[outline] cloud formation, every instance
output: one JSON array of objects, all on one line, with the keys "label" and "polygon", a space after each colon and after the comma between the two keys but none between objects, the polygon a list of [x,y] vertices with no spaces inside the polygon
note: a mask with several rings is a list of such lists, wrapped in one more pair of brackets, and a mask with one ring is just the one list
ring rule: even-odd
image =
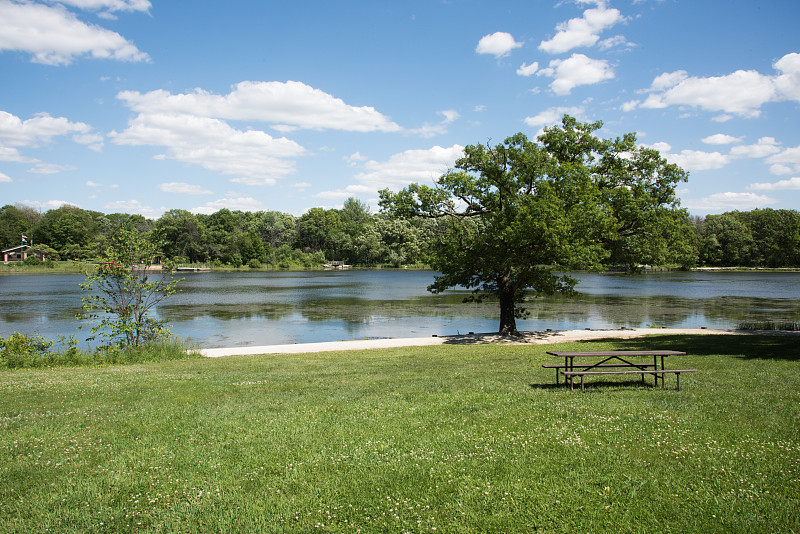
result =
[{"label": "cloud formation", "polygon": [[800,177],[795,177],[785,180],[780,180],[776,182],[766,183],[753,183],[747,188],[755,190],[764,190],[768,191],[777,190],[800,190]]},{"label": "cloud formation", "polygon": [[671,106],[696,107],[705,111],[725,113],[747,118],[757,118],[761,112],[760,108],[766,103],[789,100],[800,102],[800,53],[791,53],[784,56],[772,65],[779,74],[771,76],[762,74],[754,70],[738,70],[728,75],[707,77],[690,77],[687,72],[682,70],[662,74],[656,77],[647,92],[652,93],[643,101],[634,101],[627,104],[625,109],[630,110],[636,107],[655,109],[661,109]]},{"label": "cloud formation", "polygon": [[475,51],[480,54],[489,54],[499,58],[506,56],[514,49],[522,46],[522,43],[516,42],[511,34],[506,32],[497,32],[483,37],[479,41]]},{"label": "cloud formation", "polygon": [[[166,153],[160,156],[203,167],[232,177],[232,181],[252,185],[272,185],[279,179],[295,172],[294,158],[308,154],[304,147],[285,137],[277,138],[257,129],[239,130],[227,121],[251,121],[268,123],[275,131],[288,132],[300,129],[323,130],[329,129],[357,132],[400,132],[402,128],[372,107],[354,107],[322,91],[300,82],[260,82],[247,81],[236,84],[228,95],[218,95],[199,89],[191,93],[175,94],[162,90],[148,92],[122,91],[117,97],[138,114],[123,132],[109,134],[116,144],[125,145],[166,147]],[[446,121],[456,118],[449,112],[443,112]]]},{"label": "cloud formation", "polygon": [[555,78],[550,87],[556,95],[567,95],[571,93],[572,89],[578,86],[595,84],[615,77],[614,72],[608,61],[589,58],[585,55],[577,53],[566,59],[558,59],[550,61],[549,66],[538,71],[537,75]]},{"label": "cloud formation", "polygon": [[[371,160],[365,161],[360,172],[356,173],[354,177],[358,183],[349,185],[341,189],[325,191],[316,194],[315,197],[328,199],[343,200],[353,195],[368,193],[374,194],[379,190],[387,188],[396,191],[414,182],[426,184],[430,184],[445,172],[454,166],[456,160],[463,157],[463,146],[455,145],[448,147],[442,147],[437,145],[429,149],[408,150],[392,155],[388,160],[382,161]],[[360,156],[359,161],[364,158]]]},{"label": "cloud formation", "polygon": [[265,122],[280,131],[291,131],[297,129],[324,130],[328,129],[361,132],[397,132],[403,129],[372,107],[364,106],[360,107],[350,106],[340,99],[303,83],[294,81],[280,82],[267,82],[243,81],[235,85],[227,95],[217,95],[197,88],[193,93],[172,94],[164,90],[157,90],[146,93],[123,91],[118,94],[118,98],[123,101],[134,111],[150,114],[158,113],[188,115],[229,120],[241,120]]},{"label": "cloud formation", "polygon": [[[49,65],[69,65],[76,57],[87,56],[97,59],[109,59],[123,61],[149,61],[149,56],[119,34],[98,26],[82,22],[62,4],[46,5],[30,2],[19,2],[8,0],[0,0],[0,51],[18,51],[31,54],[33,62]],[[80,7],[107,8],[107,13],[127,7],[131,10],[144,6],[145,2],[113,2],[98,0],[73,0],[66,3]]]},{"label": "cloud formation", "polygon": [[159,113],[144,113],[131,120],[127,129],[121,133],[113,132],[109,135],[115,144],[133,146],[157,146],[166,147],[166,153],[156,157],[160,159],[171,159],[192,164],[233,177],[231,181],[252,185],[274,185],[278,179],[295,172],[295,165],[292,159],[304,155],[306,150],[295,142],[285,138],[275,138],[262,131],[252,130],[243,131],[234,128],[222,120],[199,116]]},{"label": "cloud formation", "polygon": [[[596,1],[597,7],[588,9],[584,12],[582,17],[571,19],[556,26],[557,33],[550,40],[544,40],[539,44],[539,49],[547,53],[554,54],[564,53],[579,47],[591,47],[598,43],[600,35],[603,31],[625,20],[619,10],[607,7],[605,1]],[[604,43],[604,47],[606,48],[626,42],[620,35]]]}]

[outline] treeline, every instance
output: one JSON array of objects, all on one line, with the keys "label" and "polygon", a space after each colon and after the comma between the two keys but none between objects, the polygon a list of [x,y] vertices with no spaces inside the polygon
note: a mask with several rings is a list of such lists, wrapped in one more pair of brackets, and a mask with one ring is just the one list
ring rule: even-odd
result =
[{"label": "treeline", "polygon": [[698,264],[706,266],[746,266],[775,268],[800,266],[800,212],[793,210],[757,209],[752,211],[744,212],[734,211],[695,219],[696,246],[698,254]]},{"label": "treeline", "polygon": [[[356,266],[426,264],[426,250],[435,243],[439,221],[435,219],[404,219],[371,212],[365,203],[350,197],[340,209],[313,208],[299,217],[276,211],[246,212],[223,209],[209,215],[192,213],[184,210],[170,210],[156,220],[128,214],[105,214],[67,205],[43,213],[24,205],[7,205],[0,208],[0,242],[4,250],[19,245],[23,234],[50,259],[85,261],[101,257],[111,233],[124,222],[130,221],[143,233],[157,230],[166,242],[164,257],[179,263],[258,267],[264,265],[282,268],[319,266],[328,261],[342,261]],[[745,212],[736,211],[686,219],[686,226],[693,229],[676,237],[673,250],[656,261],[684,266],[800,267],[800,212],[793,210],[759,209]],[[632,263],[629,249],[611,252],[610,265],[627,265]],[[646,257],[636,262],[649,262]]]},{"label": "treeline", "polygon": [[113,231],[124,222],[130,221],[142,232],[158,231],[166,243],[163,251],[166,258],[179,263],[226,265],[235,267],[268,265],[280,268],[320,266],[327,261],[341,261],[355,265],[403,265],[424,263],[423,248],[435,229],[436,221],[395,219],[381,214],[372,214],[365,202],[351,198],[345,201],[342,209],[313,208],[299,217],[277,211],[247,212],[222,209],[212,214],[194,214],[185,210],[169,210],[156,220],[147,219],[139,215],[105,214],[67,205],[42,213],[25,205],[6,205],[0,209],[0,240],[3,250],[20,244],[22,234],[49,258],[56,260],[91,260],[101,256]]}]

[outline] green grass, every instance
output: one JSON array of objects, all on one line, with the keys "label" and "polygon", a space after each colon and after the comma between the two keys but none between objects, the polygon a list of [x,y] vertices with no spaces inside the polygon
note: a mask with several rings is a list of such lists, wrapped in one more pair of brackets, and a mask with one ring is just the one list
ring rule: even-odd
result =
[{"label": "green grass", "polygon": [[[0,371],[0,532],[118,532],[123,531],[208,532],[800,532],[800,344],[795,336],[655,336],[636,340],[539,346],[444,346],[314,354],[200,359],[119,366]],[[668,359],[669,365],[700,369],[681,378],[682,390],[657,388],[621,377],[610,380],[588,379],[586,394],[555,387],[553,371],[540,365],[554,361],[545,350],[652,348],[686,350],[690,355]]]}]

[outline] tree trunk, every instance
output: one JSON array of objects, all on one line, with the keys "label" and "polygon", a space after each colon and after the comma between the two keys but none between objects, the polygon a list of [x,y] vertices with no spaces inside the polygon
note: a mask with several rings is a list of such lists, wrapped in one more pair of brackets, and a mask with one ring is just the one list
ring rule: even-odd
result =
[{"label": "tree trunk", "polygon": [[514,290],[508,289],[499,291],[500,309],[500,319],[499,334],[505,336],[520,336],[516,325],[515,310],[515,294]]}]

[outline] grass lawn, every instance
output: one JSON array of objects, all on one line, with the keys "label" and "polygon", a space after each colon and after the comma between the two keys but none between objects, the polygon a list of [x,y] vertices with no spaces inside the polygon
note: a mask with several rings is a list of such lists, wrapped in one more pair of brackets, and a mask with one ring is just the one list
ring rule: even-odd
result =
[{"label": "grass lawn", "polygon": [[[0,532],[112,532],[136,530],[163,532],[670,532],[800,532],[800,338],[793,336],[655,336],[633,340],[532,346],[443,346],[313,354],[200,359],[122,366],[0,371]],[[674,391],[675,376],[667,376],[667,389],[641,384],[639,377],[587,378],[587,393],[556,387],[546,350],[604,350],[628,348],[686,350],[688,356],[668,359],[668,366],[700,369],[681,377],[682,391]]]}]

